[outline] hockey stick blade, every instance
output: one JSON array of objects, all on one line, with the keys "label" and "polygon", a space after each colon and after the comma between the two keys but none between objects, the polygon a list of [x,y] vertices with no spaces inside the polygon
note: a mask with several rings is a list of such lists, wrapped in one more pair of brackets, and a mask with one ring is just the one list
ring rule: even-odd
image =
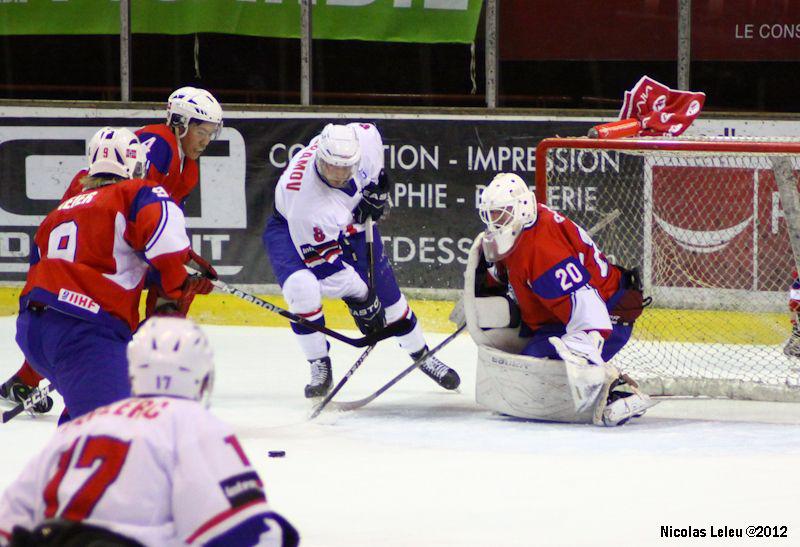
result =
[{"label": "hockey stick blade", "polygon": [[47,397],[51,390],[51,385],[47,384],[41,388],[34,388],[28,398],[11,409],[2,413],[1,423],[6,423],[23,412],[31,409],[36,404],[42,401]]},{"label": "hockey stick blade", "polygon": [[411,330],[414,326],[409,319],[405,318],[388,325],[380,331],[358,338],[352,338],[330,329],[307,320],[302,317],[281,308],[252,294],[248,293],[219,280],[213,280],[214,286],[225,292],[280,315],[296,323],[304,326],[355,347],[365,347],[374,345],[378,342],[383,340]]},{"label": "hockey stick blade", "polygon": [[315,419],[324,409],[342,388],[356,370],[358,369],[375,346],[371,345],[365,350],[335,387],[314,409],[309,418],[311,420]]},{"label": "hockey stick blade", "polygon": [[432,349],[427,352],[371,395],[361,399],[352,401],[336,402],[332,403],[332,407],[341,411],[348,411],[360,408],[368,404],[389,389],[403,378],[422,365],[428,357],[432,356],[451,341],[464,330],[467,324],[462,324],[450,335]]}]

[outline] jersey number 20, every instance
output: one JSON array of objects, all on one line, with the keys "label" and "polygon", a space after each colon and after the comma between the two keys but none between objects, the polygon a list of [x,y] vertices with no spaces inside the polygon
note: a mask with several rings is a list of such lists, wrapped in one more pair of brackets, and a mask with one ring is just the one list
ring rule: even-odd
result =
[{"label": "jersey number 20", "polygon": [[567,291],[572,288],[574,284],[579,283],[583,280],[583,275],[579,268],[573,262],[568,262],[564,268],[560,268],[555,271],[555,276],[559,282],[562,290]]}]

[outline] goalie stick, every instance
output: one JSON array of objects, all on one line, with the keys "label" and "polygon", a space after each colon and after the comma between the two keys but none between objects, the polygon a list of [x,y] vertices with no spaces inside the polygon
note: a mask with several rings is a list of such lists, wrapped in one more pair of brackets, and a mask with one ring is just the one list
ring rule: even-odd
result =
[{"label": "goalie stick", "polygon": [[31,410],[33,406],[43,401],[47,397],[51,390],[51,385],[48,384],[40,388],[34,388],[31,392],[30,396],[13,408],[2,413],[1,423],[6,423],[20,414],[25,411]]},{"label": "goalie stick", "polygon": [[792,162],[789,158],[777,156],[770,158],[773,168],[774,176],[779,192],[780,204],[787,222],[790,245],[793,255],[793,264],[796,269],[800,268],[800,200],[797,189],[797,179],[793,172]]},{"label": "goalie stick", "polygon": [[330,329],[307,320],[300,316],[272,304],[256,296],[228,284],[220,280],[212,280],[213,285],[225,292],[280,315],[294,322],[355,347],[364,347],[371,346],[382,340],[392,337],[411,328],[410,320],[404,318],[387,326],[381,331],[358,338],[352,338]]},{"label": "goalie stick", "polygon": [[413,363],[372,394],[364,398],[355,401],[335,402],[332,404],[335,409],[342,411],[348,411],[363,407],[378,397],[394,385],[403,378],[422,365],[426,359],[433,355],[450,342],[466,328],[466,323],[459,325],[456,331],[451,334],[436,346],[424,354]]}]

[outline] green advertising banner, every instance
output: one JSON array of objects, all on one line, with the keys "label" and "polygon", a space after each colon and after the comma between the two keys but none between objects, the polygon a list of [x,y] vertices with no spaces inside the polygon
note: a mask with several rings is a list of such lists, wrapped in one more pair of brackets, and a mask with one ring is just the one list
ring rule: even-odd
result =
[{"label": "green advertising banner", "polygon": [[[483,0],[315,0],[312,9],[313,38],[325,39],[436,43],[440,42],[470,43],[474,40]],[[300,38],[300,0],[131,0],[131,27],[133,33],[170,34],[219,33],[282,38]],[[1,0],[0,5],[0,35],[52,35],[119,34],[120,0]]]}]

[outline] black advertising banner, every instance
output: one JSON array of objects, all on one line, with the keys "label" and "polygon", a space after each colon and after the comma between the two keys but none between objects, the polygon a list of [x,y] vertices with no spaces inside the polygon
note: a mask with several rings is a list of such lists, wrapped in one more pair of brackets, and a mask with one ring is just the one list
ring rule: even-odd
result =
[{"label": "black advertising banner", "polygon": [[[373,122],[383,135],[386,167],[393,183],[391,214],[379,224],[387,254],[403,287],[449,289],[461,287],[466,256],[473,237],[482,229],[476,208],[478,194],[497,172],[515,172],[534,185],[536,143],[549,136],[582,136],[597,119],[503,118],[420,115],[306,114],[279,112],[226,113],[225,126],[219,139],[210,145],[200,162],[201,180],[185,208],[193,248],[212,261],[226,282],[255,285],[276,283],[262,245],[261,234],[272,208],[275,184],[289,158],[328,123]],[[145,111],[0,107],[0,281],[24,281],[35,229],[47,213],[54,208],[74,174],[85,165],[85,143],[102,125],[134,127],[162,121],[159,111]],[[566,204],[566,209],[584,207],[577,201]]]}]

